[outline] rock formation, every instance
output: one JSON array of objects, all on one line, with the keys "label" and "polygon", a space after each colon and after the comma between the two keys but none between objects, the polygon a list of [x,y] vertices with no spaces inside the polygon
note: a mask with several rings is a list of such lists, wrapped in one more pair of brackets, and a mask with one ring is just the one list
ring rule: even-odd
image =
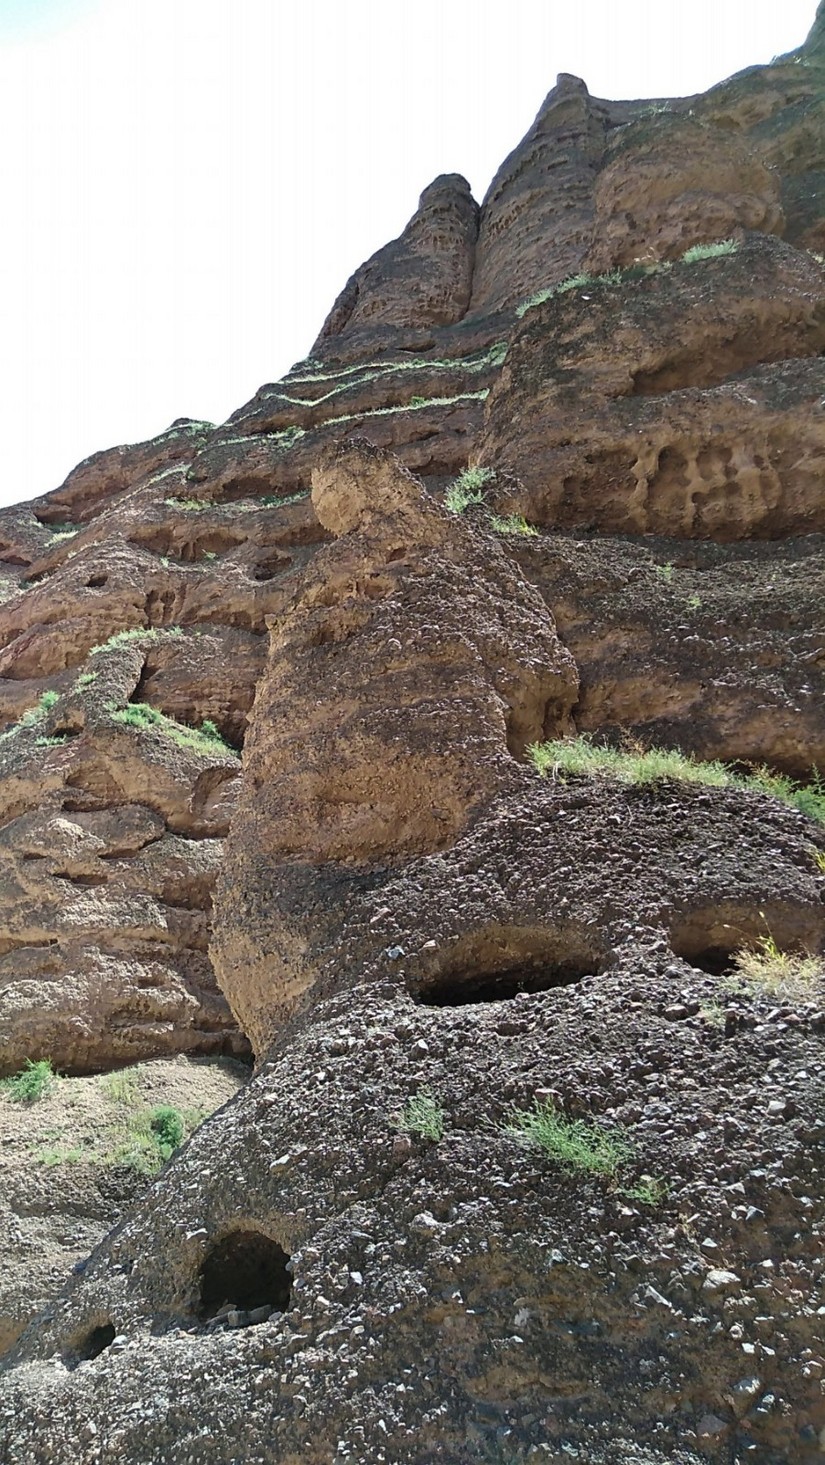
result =
[{"label": "rock formation", "polygon": [[586,1460],[591,1465],[814,1464],[825,1449],[823,848],[822,589],[825,352],[825,5],[809,38],[800,49],[688,100],[610,103],[563,75],[477,209],[463,178],[436,179],[404,233],[354,273],[307,358],[218,427],[182,420],[152,442],[96,455],[35,503],[1,511],[0,702],[5,893],[0,974],[4,1072],[45,1055],[79,1075],[158,1055],[254,1052],[255,1077],[196,1133],[7,1352],[0,1405],[0,1456],[13,1465],[293,1465]]}]

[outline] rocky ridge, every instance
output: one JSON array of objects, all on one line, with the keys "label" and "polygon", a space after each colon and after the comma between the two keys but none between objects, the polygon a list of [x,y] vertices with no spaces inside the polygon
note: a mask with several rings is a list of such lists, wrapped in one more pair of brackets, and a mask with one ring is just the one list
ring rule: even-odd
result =
[{"label": "rocky ridge", "polygon": [[[542,1460],[815,1462],[825,1441],[821,1299],[823,1010],[821,971],[805,993],[777,998],[731,979],[737,949],[822,952],[822,825],[763,789],[538,774],[526,745],[582,732],[664,746],[807,780],[821,765],[823,469],[825,9],[803,48],[688,100],[603,103],[563,75],[477,209],[463,178],[436,179],[404,233],[358,270],[335,304],[310,356],[218,427],[182,420],[152,442],[95,455],[40,501],[0,512],[3,853],[7,892],[0,971],[5,1071],[45,1052],[77,1074],[161,1054],[255,1051],[257,1075],[184,1149],[9,1354],[0,1436],[8,1461],[249,1462]],[[619,1157],[609,1177],[579,1173],[523,1143],[512,1118],[548,1106],[615,1135]]]}]

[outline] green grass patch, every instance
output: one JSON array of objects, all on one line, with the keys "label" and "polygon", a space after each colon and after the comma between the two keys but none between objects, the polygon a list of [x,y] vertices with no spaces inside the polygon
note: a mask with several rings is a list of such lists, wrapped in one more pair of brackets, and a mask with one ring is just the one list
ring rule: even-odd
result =
[{"label": "green grass patch", "polygon": [[213,507],[212,501],[192,498],[174,497],[163,499],[164,505],[186,512],[195,512],[204,511]]},{"label": "green grass patch", "polygon": [[407,1101],[401,1112],[393,1122],[396,1128],[436,1142],[442,1138],[444,1131],[444,1111],[429,1091],[421,1090]]},{"label": "green grass patch", "polygon": [[751,774],[739,774],[720,761],[701,761],[679,751],[658,748],[626,750],[596,745],[586,736],[530,745],[528,756],[539,773],[563,780],[568,776],[607,777],[631,784],[645,784],[667,778],[689,783],[746,790],[776,798],[813,819],[825,824],[825,784],[817,770],[813,770],[811,784],[801,785],[787,777],[764,768],[755,768]]},{"label": "green grass patch", "polygon": [[200,754],[213,753],[217,750],[239,757],[238,753],[225,741],[214,723],[206,718],[200,728],[194,728],[169,717],[158,709],[144,703],[129,703],[124,707],[111,712],[114,721],[143,732],[154,731],[170,738],[180,746]]},{"label": "green grass patch", "polygon": [[[574,290],[607,286],[611,287],[672,269],[672,261],[656,261],[648,263],[638,260],[626,266],[596,275],[583,272],[570,276],[555,284],[538,291],[519,304],[515,311],[520,319],[530,310],[555,297]],[[689,264],[734,253],[740,247],[736,241],[728,239],[720,242],[696,245],[685,251],[681,258],[682,262]]]},{"label": "green grass patch", "polygon": [[732,254],[738,251],[739,246],[737,241],[729,238],[719,242],[695,245],[685,251],[681,257],[682,261],[689,264]]},{"label": "green grass patch", "polygon": [[18,1103],[33,1104],[46,1096],[53,1088],[58,1078],[49,1058],[35,1061],[26,1060],[24,1066],[17,1074],[0,1081],[0,1090],[13,1102]]},{"label": "green grass patch", "polygon": [[102,1157],[102,1163],[108,1166],[126,1166],[146,1175],[156,1174],[182,1143],[189,1127],[182,1112],[168,1104],[141,1109],[130,1115],[125,1129],[109,1151]]},{"label": "green grass patch", "polygon": [[[37,703],[22,714],[17,723],[4,730],[0,735],[0,743],[16,736],[21,729],[33,729],[41,722],[60,699],[60,694],[53,690],[46,690],[41,695]],[[52,742],[56,740],[40,740]]]},{"label": "green grass patch", "polygon": [[53,1146],[47,1146],[32,1151],[32,1159],[48,1167],[53,1167],[65,1164],[75,1164],[81,1162],[84,1158],[88,1158],[88,1151],[80,1146],[69,1147]]},{"label": "green grass patch", "polygon": [[548,1100],[543,1102],[536,1099],[532,1110],[516,1110],[505,1130],[524,1143],[538,1148],[567,1170],[613,1178],[617,1175],[619,1168],[633,1158],[633,1147],[624,1135],[581,1120],[569,1120]]},{"label": "green grass patch", "polygon": [[103,1091],[112,1102],[128,1108],[134,1108],[140,1101],[140,1090],[137,1072],[132,1067],[121,1070],[115,1070],[101,1077],[100,1084]]},{"label": "green grass patch", "polygon": [[121,648],[136,642],[145,642],[152,643],[161,638],[180,637],[185,633],[180,625],[160,628],[152,627],[135,627],[123,630],[113,634],[107,641],[91,648],[90,655],[94,655]]}]

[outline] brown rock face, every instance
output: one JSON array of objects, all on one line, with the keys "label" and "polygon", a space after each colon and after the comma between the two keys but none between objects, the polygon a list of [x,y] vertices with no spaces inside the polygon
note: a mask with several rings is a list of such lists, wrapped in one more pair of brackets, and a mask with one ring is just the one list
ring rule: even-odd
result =
[{"label": "brown rock face", "polygon": [[502,165],[489,188],[482,208],[477,261],[471,305],[473,313],[513,307],[534,291],[579,270],[590,246],[594,224],[594,187],[610,126],[634,114],[634,104],[602,103],[591,98],[583,80],[562,74],[544,102],[530,131]]},{"label": "brown rock face", "polygon": [[[564,75],[477,210],[462,179],[437,179],[404,234],[355,272],[307,359],[217,427],[183,421],[151,442],[98,455],[37,502],[0,513],[0,861],[5,899],[0,930],[0,1014],[5,1070],[46,1054],[79,1074],[146,1055],[255,1050],[256,1076],[197,1132],[64,1287],[37,1262],[29,1294],[53,1299],[6,1353],[0,1407],[2,1465],[466,1465],[518,1460],[597,1465],[818,1465],[824,1436],[823,918],[822,671],[825,274],[822,268],[825,72],[822,6],[806,46],[694,99],[605,103]],[[74,1187],[26,1186],[19,1154],[4,1207],[14,1260],[4,1336],[10,1344],[27,1316],[23,1272],[38,1234],[68,1262],[62,1215],[96,1189],[90,1165]],[[529,755],[530,743],[586,733],[575,772],[569,746]],[[679,750],[732,768],[678,762]]]},{"label": "brown rock face", "polygon": [[397,328],[453,324],[462,318],[469,303],[479,214],[466,180],[458,175],[442,175],[421,194],[418,209],[400,237],[382,249],[355,272],[336,301],[312,353],[320,352],[330,339],[374,325],[390,325]]},{"label": "brown rock face", "polygon": [[725,239],[745,230],[781,235],[784,231],[780,178],[753,146],[734,133],[718,131],[688,115],[670,116],[664,112],[620,127],[607,151],[595,186],[593,243],[584,265],[596,274],[638,261],[677,260],[687,248],[710,239]]},{"label": "brown rock face", "polygon": [[301,912],[297,926],[271,907],[271,892],[288,861],[324,867],[342,863],[349,870],[396,862],[450,846],[507,780],[512,758],[531,741],[568,732],[578,685],[572,661],[558,643],[550,615],[540,597],[528,589],[510,560],[491,540],[436,505],[392,456],[364,442],[322,458],[313,475],[313,501],[321,523],[339,538],[317,556],[291,604],[272,627],[269,665],[257,692],[254,738],[248,747],[243,804],[236,817],[221,877],[215,953],[222,986],[259,1055],[265,1051],[279,1022],[315,980],[308,947],[317,940],[317,918]]},{"label": "brown rock face", "polygon": [[825,423],[818,405],[825,384],[821,356],[825,340],[825,271],[815,259],[756,235],[733,253],[674,266],[670,271],[568,290],[527,312],[487,406],[478,460],[517,475],[523,487],[514,500],[529,520],[551,527],[734,540],[754,536],[768,538],[823,529],[821,475],[825,452]]}]

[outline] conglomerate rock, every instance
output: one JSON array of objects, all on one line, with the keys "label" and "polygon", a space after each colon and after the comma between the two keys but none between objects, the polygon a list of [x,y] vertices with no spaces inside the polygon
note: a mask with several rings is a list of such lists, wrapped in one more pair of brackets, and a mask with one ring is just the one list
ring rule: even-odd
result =
[{"label": "conglomerate rock", "polygon": [[[355,271],[308,358],[217,427],[182,419],[153,441],[96,455],[35,503],[0,511],[0,754],[4,904],[0,974],[5,1070],[46,1053],[76,1073],[159,1054],[255,1050],[256,1076],[200,1130],[8,1352],[0,1402],[0,1456],[11,1465],[362,1465],[585,1460],[591,1465],[815,1465],[825,1440],[823,1277],[823,835],[815,782],[805,812],[788,804],[788,784],[728,785],[536,772],[526,745],[581,732],[633,751],[639,740],[808,782],[821,762],[824,271],[825,6],[804,47],[689,99],[604,103],[564,74],[477,209],[462,178],[436,179],[404,234]],[[542,1116],[596,1134],[600,1164],[543,1150],[524,1130]],[[741,949],[778,963],[774,989],[737,976]]]}]

